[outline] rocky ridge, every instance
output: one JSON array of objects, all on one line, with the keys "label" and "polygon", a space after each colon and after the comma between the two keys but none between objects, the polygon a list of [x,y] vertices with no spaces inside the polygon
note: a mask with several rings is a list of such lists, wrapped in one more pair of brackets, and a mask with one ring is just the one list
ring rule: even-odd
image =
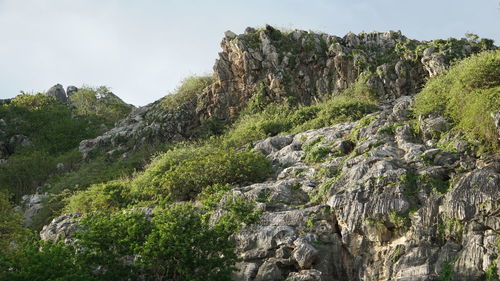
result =
[{"label": "rocky ridge", "polygon": [[226,32],[221,44],[222,50],[214,66],[214,76],[216,81],[187,102],[172,110],[165,109],[159,101],[138,109],[108,132],[95,139],[83,141],[79,149],[84,156],[92,155],[94,151],[115,152],[123,153],[147,142],[171,142],[196,137],[206,120],[218,120],[228,123],[232,122],[247,105],[264,106],[270,102],[284,102],[308,105],[347,88],[360,78],[382,102],[390,102],[403,95],[413,95],[421,88],[427,77],[435,76],[447,68],[452,59],[459,59],[479,51],[474,42],[463,39],[440,45],[427,42],[408,39],[399,32],[349,33],[343,37],[298,30],[283,32],[270,26],[261,29],[247,28],[243,34],[237,35],[230,31]]}]

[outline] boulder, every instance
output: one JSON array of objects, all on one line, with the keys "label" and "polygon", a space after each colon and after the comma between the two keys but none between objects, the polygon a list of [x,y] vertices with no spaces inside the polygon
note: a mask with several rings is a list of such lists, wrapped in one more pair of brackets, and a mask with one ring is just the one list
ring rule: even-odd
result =
[{"label": "boulder", "polygon": [[57,84],[53,86],[48,90],[47,89],[46,95],[53,97],[58,101],[63,103],[67,103],[68,102],[68,98],[64,89],[62,85],[61,84]]}]

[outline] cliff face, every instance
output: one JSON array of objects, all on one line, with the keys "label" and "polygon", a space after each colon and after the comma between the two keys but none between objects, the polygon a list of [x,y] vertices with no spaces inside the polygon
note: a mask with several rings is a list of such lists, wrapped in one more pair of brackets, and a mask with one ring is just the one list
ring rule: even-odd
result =
[{"label": "cliff face", "polygon": [[[292,104],[310,104],[347,88],[359,78],[368,86],[376,97],[383,103],[390,102],[403,95],[413,95],[420,89],[427,78],[436,75],[446,69],[452,60],[462,58],[481,50],[474,41],[453,39],[434,42],[424,42],[408,39],[399,32],[348,34],[341,38],[333,35],[296,30],[288,32],[282,32],[270,26],[262,29],[247,28],[244,34],[236,35],[228,30],[221,43],[222,50],[214,66],[215,82],[200,92],[197,98],[193,98],[174,110],[168,110],[161,106],[161,102],[156,102],[135,111],[113,129],[97,139],[82,142],[80,150],[86,156],[98,149],[106,151],[125,151],[148,142],[169,142],[192,138],[199,132],[204,122],[210,119],[222,120],[227,123],[232,122],[249,103],[260,108],[271,102],[286,102]],[[123,139],[127,139],[127,144],[123,143]]]}]

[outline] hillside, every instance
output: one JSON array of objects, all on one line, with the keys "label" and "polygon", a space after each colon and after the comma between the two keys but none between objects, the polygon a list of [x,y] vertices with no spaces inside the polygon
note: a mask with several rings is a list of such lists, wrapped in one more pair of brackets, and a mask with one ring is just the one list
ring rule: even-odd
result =
[{"label": "hillside", "polygon": [[[467,38],[427,41],[411,40],[399,32],[348,34],[343,37],[297,30],[283,31],[268,26],[259,29],[249,28],[241,35],[226,31],[212,76],[186,78],[175,92],[145,107],[133,109],[105,88],[83,88],[64,98],[53,90],[44,95],[20,95],[0,108],[4,137],[16,146],[5,146],[0,172],[0,209],[2,213],[0,254],[0,280],[52,279],[67,280],[286,280],[295,281],[366,280],[497,280],[500,249],[500,51],[490,40],[471,35]],[[12,212],[12,205],[19,205],[26,223],[42,238],[33,238],[21,225],[20,213]],[[49,269],[46,264],[59,264],[58,269]],[[31,127],[11,126],[20,123]]]}]

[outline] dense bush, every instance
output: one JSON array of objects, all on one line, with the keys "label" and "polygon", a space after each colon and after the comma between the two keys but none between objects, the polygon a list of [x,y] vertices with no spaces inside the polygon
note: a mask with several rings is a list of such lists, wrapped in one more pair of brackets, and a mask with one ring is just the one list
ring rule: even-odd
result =
[{"label": "dense bush", "polygon": [[4,254],[12,242],[18,242],[26,234],[26,230],[22,228],[22,218],[20,214],[14,211],[13,207],[9,202],[7,194],[1,191],[0,192],[0,257]]},{"label": "dense bush", "polygon": [[5,131],[7,136],[20,135],[27,136],[38,151],[45,151],[51,154],[60,154],[65,152],[78,146],[79,142],[84,139],[94,137],[99,133],[99,125],[94,119],[74,117],[71,108],[64,104],[54,101],[53,98],[42,95],[43,94],[33,95],[23,94],[13,99],[11,103],[7,105],[0,106],[0,119],[4,119],[7,124]]},{"label": "dense bush", "polygon": [[132,109],[132,106],[125,103],[110,91],[107,87],[102,86],[97,88],[88,87],[84,87],[78,90],[77,92],[70,96],[70,100],[75,109],[76,114],[87,116],[93,116],[99,119],[108,126],[112,126],[116,122],[122,119],[128,115]]},{"label": "dense bush", "polygon": [[130,202],[130,198],[129,194],[130,188],[128,187],[126,182],[117,180],[99,184],[95,184],[89,187],[89,188],[70,197],[64,210],[65,213],[78,212],[82,213],[101,212],[116,212],[126,207]]},{"label": "dense bush", "polygon": [[254,211],[255,205],[245,200],[235,200],[226,208],[226,214],[214,224],[209,224],[205,215],[191,204],[178,204],[156,209],[153,218],[149,218],[139,211],[129,210],[112,214],[93,213],[83,218],[79,223],[81,230],[73,235],[77,238],[73,246],[60,243],[52,243],[40,241],[31,241],[12,248],[6,255],[0,255],[0,280],[140,280],[214,280],[231,280],[231,273],[237,260],[233,244],[228,237],[243,223],[254,222],[259,215]]},{"label": "dense bush", "polygon": [[0,281],[24,281],[28,280],[37,281],[55,280],[62,281],[82,281],[103,280],[97,278],[92,273],[93,268],[91,268],[81,260],[79,260],[75,254],[76,250],[74,247],[66,245],[62,243],[53,243],[33,240],[22,244],[20,246],[13,248],[10,252],[5,255],[0,255]]},{"label": "dense bush", "polygon": [[204,221],[202,216],[198,211],[188,204],[182,204],[159,211],[152,220],[153,228],[144,245],[143,255],[145,264],[153,272],[152,276],[162,276],[162,280],[187,280],[200,281],[211,280],[215,281],[232,280],[230,275],[233,270],[236,260],[236,255],[234,251],[234,245],[229,240],[230,232],[224,227],[217,225],[211,227]]},{"label": "dense bush", "polygon": [[433,114],[444,114],[452,120],[455,128],[465,134],[472,138],[479,138],[490,145],[497,146],[497,137],[493,121],[490,114],[500,109],[500,50],[484,52],[470,57],[461,61],[456,65],[450,68],[448,73],[434,78],[429,81],[425,87],[416,97],[413,109],[415,116],[427,116]]},{"label": "dense bush", "polygon": [[23,145],[8,144],[8,161],[0,166],[0,190],[7,190],[14,195],[17,202],[23,194],[34,192],[35,188],[43,183],[56,172],[56,163],[64,163],[66,168],[72,166],[76,158],[81,158],[74,153],[81,140],[95,137],[99,132],[99,124],[94,118],[80,117],[75,117],[72,110],[68,105],[57,102],[53,98],[40,94],[34,95],[22,94],[13,99],[11,103],[0,106],[0,119],[4,119],[6,126],[1,129],[5,132],[2,142],[9,143],[10,138],[21,135],[29,139]]},{"label": "dense bush", "polygon": [[191,76],[186,78],[182,81],[180,86],[176,89],[174,93],[167,95],[162,101],[163,106],[167,109],[174,109],[178,107],[188,101],[192,99],[196,98],[197,94],[202,93],[203,89],[212,84],[215,80],[211,74],[206,76]]},{"label": "dense bush", "polygon": [[268,160],[261,153],[246,151],[236,151],[232,149],[225,149],[212,145],[204,145],[202,146],[186,146],[168,151],[154,159],[145,172],[141,174],[132,181],[133,193],[137,196],[152,199],[159,199],[166,198],[176,200],[194,199],[203,188],[213,184],[238,184],[262,181],[270,174],[270,166]]}]

